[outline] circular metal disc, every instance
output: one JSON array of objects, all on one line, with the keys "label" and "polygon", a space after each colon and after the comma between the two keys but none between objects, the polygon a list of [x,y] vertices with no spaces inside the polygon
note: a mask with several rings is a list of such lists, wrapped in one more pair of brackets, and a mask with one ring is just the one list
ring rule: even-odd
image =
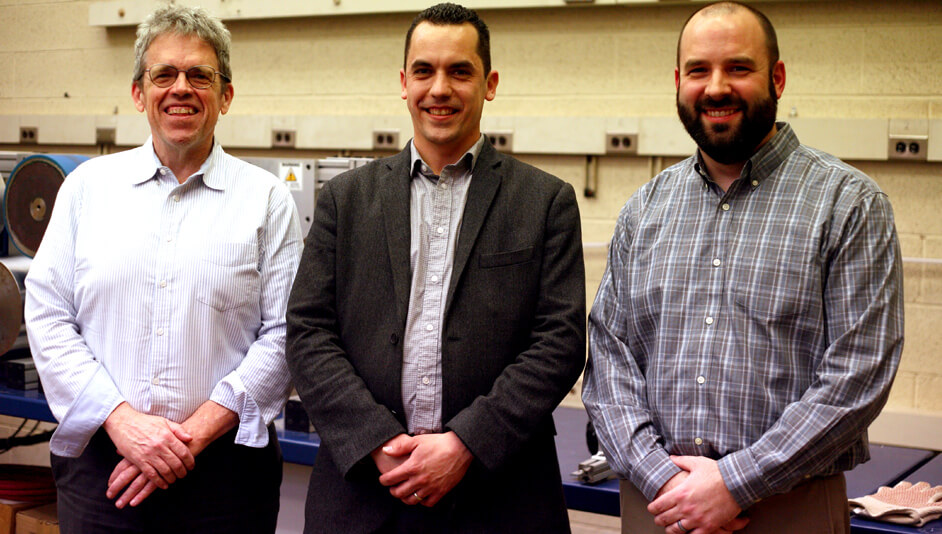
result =
[{"label": "circular metal disc", "polygon": [[22,163],[10,177],[4,199],[8,229],[16,247],[29,257],[35,255],[47,226],[53,209],[57,193],[65,178],[62,170],[45,159],[33,159]]},{"label": "circular metal disc", "polygon": [[0,262],[0,354],[4,354],[11,348],[17,337],[23,320],[23,303],[20,288],[14,275],[4,264]]},{"label": "circular metal disc", "polygon": [[5,225],[5,221],[4,210],[2,201],[4,197],[5,188],[5,184],[4,179],[0,175],[0,232],[4,231]]}]

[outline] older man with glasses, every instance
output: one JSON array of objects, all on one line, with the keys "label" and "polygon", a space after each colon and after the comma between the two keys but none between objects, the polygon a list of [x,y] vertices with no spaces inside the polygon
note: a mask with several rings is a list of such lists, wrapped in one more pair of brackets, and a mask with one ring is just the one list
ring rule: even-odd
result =
[{"label": "older man with glasses", "polygon": [[146,113],[152,135],[141,148],[93,159],[76,169],[61,188],[52,218],[27,280],[26,316],[32,350],[50,407],[60,424],[49,445],[59,494],[60,529],[64,534],[103,532],[274,532],[279,506],[281,455],[270,423],[282,407],[290,387],[284,355],[286,302],[302,248],[299,220],[288,190],[273,175],[227,155],[213,137],[219,113],[227,113],[234,94],[229,60],[230,36],[223,24],[199,9],[170,5],[155,10],[138,28],[132,97],[138,110]]}]

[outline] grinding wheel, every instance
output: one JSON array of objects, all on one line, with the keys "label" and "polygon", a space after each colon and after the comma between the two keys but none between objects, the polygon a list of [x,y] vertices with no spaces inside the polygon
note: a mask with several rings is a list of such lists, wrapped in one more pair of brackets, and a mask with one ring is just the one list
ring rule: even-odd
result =
[{"label": "grinding wheel", "polygon": [[57,193],[65,178],[79,164],[89,158],[79,155],[34,155],[23,159],[14,169],[8,180],[3,198],[4,214],[7,229],[17,249],[26,256],[33,257],[38,249],[52,213]]}]

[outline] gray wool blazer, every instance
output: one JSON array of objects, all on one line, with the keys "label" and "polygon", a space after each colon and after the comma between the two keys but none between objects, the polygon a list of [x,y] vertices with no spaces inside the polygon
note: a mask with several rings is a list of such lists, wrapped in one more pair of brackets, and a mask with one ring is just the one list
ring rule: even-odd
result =
[{"label": "gray wool blazer", "polygon": [[552,411],[575,383],[585,363],[585,281],[579,213],[573,188],[559,179],[500,153],[486,141],[474,168],[455,254],[453,275],[447,292],[442,341],[443,427],[458,435],[476,458],[463,481],[432,509],[402,505],[381,486],[369,453],[394,436],[406,432],[401,395],[402,347],[410,294],[410,150],[376,161],[332,179],[321,192],[288,305],[287,358],[297,391],[323,442],[313,468],[307,499],[305,532],[372,532],[390,527],[412,513],[449,532],[569,532],[553,435]]}]

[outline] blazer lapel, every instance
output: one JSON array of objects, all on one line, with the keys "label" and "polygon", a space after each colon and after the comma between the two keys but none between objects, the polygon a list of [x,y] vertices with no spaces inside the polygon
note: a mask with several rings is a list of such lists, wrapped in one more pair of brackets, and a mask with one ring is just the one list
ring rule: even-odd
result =
[{"label": "blazer lapel", "polygon": [[410,150],[408,145],[398,156],[389,159],[386,163],[387,176],[380,181],[386,238],[392,272],[398,317],[404,322],[408,312],[411,277],[410,255],[411,243],[410,210],[410,186],[411,178],[409,166],[410,158]]},{"label": "blazer lapel", "polygon": [[502,180],[500,172],[501,161],[497,152],[491,145],[489,140],[485,140],[473,171],[455,251],[453,270],[446,300],[445,316],[449,311],[455,290],[469,259],[470,255]]}]

